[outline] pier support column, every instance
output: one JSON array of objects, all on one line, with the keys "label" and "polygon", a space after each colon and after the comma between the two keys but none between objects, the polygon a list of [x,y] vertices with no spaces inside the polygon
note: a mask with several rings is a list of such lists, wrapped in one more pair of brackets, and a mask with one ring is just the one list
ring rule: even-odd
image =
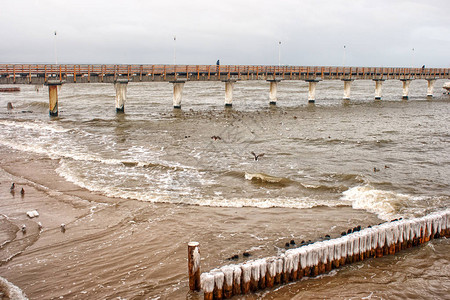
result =
[{"label": "pier support column", "polygon": [[316,87],[317,83],[321,80],[313,79],[315,80],[307,80],[305,81],[309,83],[308,99],[308,103],[315,103],[315,95]]},{"label": "pier support column", "polygon": [[427,79],[428,84],[427,91],[427,97],[433,97],[434,83],[435,85],[436,80],[434,79]]},{"label": "pier support column", "polygon": [[127,85],[129,81],[128,79],[119,79],[115,80],[114,85],[116,91],[115,104],[116,109],[116,113],[124,113],[124,105],[126,101],[126,97]]},{"label": "pier support column", "polygon": [[409,99],[409,87],[412,80],[410,79],[401,79],[401,80],[403,84],[403,88],[402,99],[406,100]]},{"label": "pier support column", "polygon": [[353,81],[353,79],[342,79],[343,82],[344,80],[344,93],[343,100],[350,100],[350,95],[351,85]]},{"label": "pier support column", "polygon": [[180,109],[181,107],[182,93],[185,82],[186,81],[182,81],[179,80],[175,81],[170,81],[170,83],[173,83],[173,107],[177,109]]},{"label": "pier support column", "polygon": [[47,80],[49,81],[45,84],[48,86],[49,92],[49,115],[52,116],[58,116],[58,91],[63,82],[59,80]]},{"label": "pier support column", "polygon": [[227,80],[222,82],[225,82],[225,105],[226,107],[230,107],[232,106],[233,92],[234,82],[235,84],[236,80]]},{"label": "pier support column", "polygon": [[376,83],[375,90],[375,100],[381,100],[382,88],[382,84],[384,80],[385,79],[374,79],[375,83]]},{"label": "pier support column", "polygon": [[269,104],[272,105],[276,105],[277,101],[277,84],[282,80],[273,79],[271,80],[267,80],[270,84],[269,100]]}]

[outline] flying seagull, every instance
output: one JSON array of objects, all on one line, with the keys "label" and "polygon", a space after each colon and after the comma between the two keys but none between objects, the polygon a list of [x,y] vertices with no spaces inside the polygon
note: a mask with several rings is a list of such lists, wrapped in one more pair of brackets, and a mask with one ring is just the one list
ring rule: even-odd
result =
[{"label": "flying seagull", "polygon": [[264,156],[265,153],[257,154],[259,155],[255,154],[252,150],[251,154],[254,156],[255,161],[258,161],[259,158]]}]

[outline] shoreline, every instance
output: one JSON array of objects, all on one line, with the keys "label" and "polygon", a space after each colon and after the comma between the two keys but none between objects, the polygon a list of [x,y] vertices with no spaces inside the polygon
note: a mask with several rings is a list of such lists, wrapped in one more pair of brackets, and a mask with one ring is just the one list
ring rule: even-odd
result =
[{"label": "shoreline", "polygon": [[[315,207],[310,209],[264,208],[244,207],[240,208],[196,206],[146,202],[106,197],[86,190],[73,184],[58,176],[55,171],[58,162],[45,157],[0,148],[2,169],[0,173],[2,211],[18,229],[16,239],[23,242],[26,237],[36,236],[35,240],[22,244],[20,248],[14,248],[14,243],[8,243],[9,247],[18,252],[12,259],[0,265],[0,270],[6,279],[18,286],[32,298],[54,298],[62,296],[88,295],[92,297],[107,298],[118,295],[126,297],[139,296],[185,297],[189,290],[188,284],[186,244],[194,240],[200,242],[202,254],[202,270],[230,263],[227,259],[235,254],[239,254],[239,261],[245,261],[241,253],[249,251],[251,255],[248,259],[273,255],[283,250],[284,243],[292,239],[316,240],[325,235],[337,236],[344,230],[360,225],[364,227],[383,222],[373,214],[348,207]],[[118,277],[127,278],[127,273],[140,273],[125,289]],[[10,183],[15,181],[18,191],[24,186],[25,192],[23,199],[18,192],[13,197],[9,192]],[[73,282],[72,287],[66,287],[66,282],[54,273],[64,273]],[[114,291],[100,292],[94,287],[99,284],[112,286]],[[40,213],[38,218],[28,219],[26,212],[34,209]],[[27,223],[27,234],[22,234],[19,229],[22,223]],[[110,265],[110,258],[119,263],[117,269]],[[65,233],[60,230],[60,223],[67,224]],[[50,285],[64,287],[50,292]],[[43,228],[40,233],[36,222],[42,222]],[[77,273],[68,272],[77,267]],[[88,283],[86,277],[94,277]],[[42,266],[49,269],[42,272]]]}]

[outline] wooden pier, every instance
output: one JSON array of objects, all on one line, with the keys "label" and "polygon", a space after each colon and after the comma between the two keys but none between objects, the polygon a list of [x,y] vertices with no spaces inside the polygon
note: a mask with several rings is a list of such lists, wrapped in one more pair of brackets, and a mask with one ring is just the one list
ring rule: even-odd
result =
[{"label": "wooden pier", "polygon": [[432,96],[436,79],[450,79],[450,68],[408,68],[362,67],[297,66],[265,66],[243,65],[94,65],[68,64],[64,65],[24,64],[0,64],[0,84],[21,84],[48,85],[52,95],[49,100],[50,108],[50,115],[54,116],[58,115],[57,106],[57,97],[55,85],[85,83],[114,83],[116,88],[116,112],[123,112],[126,99],[127,82],[167,82],[173,84],[173,108],[181,108],[182,91],[185,83],[191,81],[220,81],[225,83],[225,106],[232,106],[233,85],[238,81],[257,80],[270,82],[269,103],[275,105],[277,101],[277,84],[281,81],[304,81],[309,83],[308,103],[315,103],[315,90],[318,82],[325,80],[340,80],[344,82],[344,99],[350,99],[350,93],[351,83],[355,80],[375,80],[375,99],[381,100],[381,93],[382,83],[387,80],[399,80],[403,82],[403,99],[408,99],[409,84],[413,80],[422,79],[428,81],[427,96]]}]

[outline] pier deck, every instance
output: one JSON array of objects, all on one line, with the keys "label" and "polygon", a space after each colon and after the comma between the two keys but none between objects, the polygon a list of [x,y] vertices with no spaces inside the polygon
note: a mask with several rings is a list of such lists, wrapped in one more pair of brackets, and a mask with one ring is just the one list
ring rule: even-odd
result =
[{"label": "pier deck", "polygon": [[374,67],[342,67],[320,66],[266,66],[244,65],[110,65],[66,64],[62,65],[48,64],[0,64],[0,84],[45,84],[49,80],[59,80],[69,83],[111,83],[119,79],[124,79],[135,82],[167,82],[179,80],[190,81],[256,80],[312,80],[316,79],[325,80],[374,80],[381,79],[385,80],[446,79],[450,78],[450,68],[396,68]]}]

